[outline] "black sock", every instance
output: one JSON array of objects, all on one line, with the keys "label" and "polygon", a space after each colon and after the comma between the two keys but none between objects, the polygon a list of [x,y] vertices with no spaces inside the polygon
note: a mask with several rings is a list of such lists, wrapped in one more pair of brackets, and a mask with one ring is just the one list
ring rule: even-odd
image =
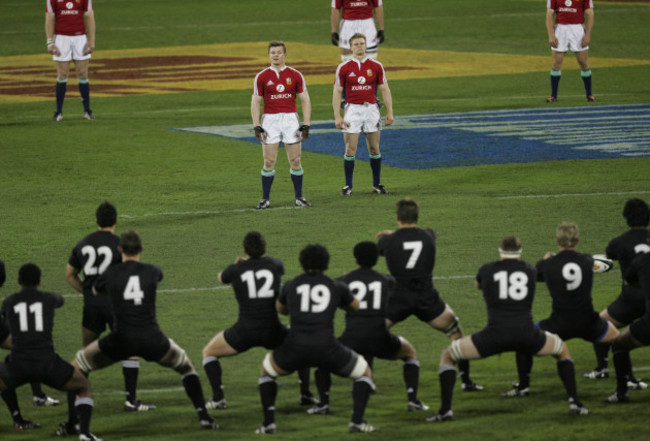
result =
[{"label": "black sock", "polygon": [[363,376],[354,381],[352,393],[353,399],[353,411],[351,421],[356,424],[361,424],[362,422],[369,397],[374,387],[372,380],[373,379]]},{"label": "black sock", "polygon": [[533,364],[533,356],[525,353],[517,352],[516,355],[517,370],[519,379],[518,389],[524,389],[530,387],[530,376]]},{"label": "black sock", "polygon": [[406,386],[408,399],[410,401],[416,401],[419,382],[419,378],[420,366],[418,360],[413,359],[409,359],[404,361],[403,366],[403,378]]},{"label": "black sock", "polygon": [[460,360],[458,363],[458,369],[459,373],[462,383],[471,383],[470,374],[469,376],[470,370],[469,360]]},{"label": "black sock", "polygon": [[137,387],[137,383],[139,371],[139,360],[124,360],[122,364],[122,368],[123,372],[126,396],[127,401],[133,404],[136,402],[137,398],[136,391]]},{"label": "black sock", "polygon": [[260,397],[263,410],[264,420],[263,425],[266,426],[275,422],[275,402],[277,394],[277,383],[272,377],[266,376],[264,377],[260,377],[258,381]]},{"label": "black sock", "polygon": [[577,395],[577,389],[575,377],[574,362],[570,357],[565,359],[559,360],[557,362],[557,367],[558,373],[563,383],[569,399],[571,401],[573,401],[579,404],[579,401]]},{"label": "black sock", "polygon": [[455,384],[456,378],[456,372],[454,368],[449,366],[443,370],[439,373],[439,377],[441,396],[441,402],[440,413],[444,414],[450,410],[451,410],[453,395],[453,389]]},{"label": "black sock", "polygon": [[76,403],[76,412],[79,416],[79,421],[80,433],[87,435],[89,435],[90,426],[90,422],[92,414],[93,408],[94,403],[92,398],[79,398]]},{"label": "black sock", "polygon": [[301,395],[310,396],[312,395],[309,389],[310,385],[310,368],[308,367],[306,368],[302,368],[297,370],[299,381],[300,393]]},{"label": "black sock", "polygon": [[353,176],[355,164],[355,157],[350,157],[344,156],[344,169],[346,186],[352,187],[353,180]]},{"label": "black sock", "polygon": [[221,401],[224,397],[222,381],[222,368],[220,363],[217,357],[211,357],[206,357],[203,361],[203,366],[210,383],[212,391],[212,396],[214,401]]},{"label": "black sock", "polygon": [[32,395],[36,397],[43,398],[47,395],[43,392],[42,388],[41,383],[37,382],[31,382],[30,384],[32,391]]},{"label": "black sock", "polygon": [[205,405],[205,401],[199,377],[196,371],[182,376],[182,382],[188,397],[189,397],[197,412],[200,420],[210,420],[211,418],[208,414]]},{"label": "black sock", "polygon": [[632,365],[629,351],[625,350],[615,350],[613,353],[613,361],[616,372],[617,384],[617,393],[620,395],[627,393],[628,388],[627,383],[628,379],[632,376]]},{"label": "black sock", "polygon": [[20,412],[18,401],[15,389],[9,389],[7,390],[0,391],[0,394],[5,402],[10,413],[12,417],[15,422],[19,422],[23,420],[22,416]]},{"label": "black sock", "polygon": [[597,361],[597,370],[601,370],[608,367],[608,355],[611,344],[609,343],[594,343],[593,345]]},{"label": "black sock", "polygon": [[67,80],[63,82],[61,82],[57,81],[56,86],[56,111],[61,114],[64,101],[67,88]]},{"label": "black sock", "polygon": [[329,394],[331,386],[331,373],[327,370],[321,368],[317,368],[314,373],[316,385],[319,393],[320,406],[329,405]]},{"label": "black sock", "polygon": [[67,391],[68,413],[68,426],[72,427],[79,423],[79,419],[76,408],[75,403],[77,397],[75,392]]},{"label": "black sock", "polygon": [[85,82],[79,82],[78,85],[79,91],[82,98],[82,102],[84,109],[85,112],[91,112],[90,105],[89,81],[86,78]]}]

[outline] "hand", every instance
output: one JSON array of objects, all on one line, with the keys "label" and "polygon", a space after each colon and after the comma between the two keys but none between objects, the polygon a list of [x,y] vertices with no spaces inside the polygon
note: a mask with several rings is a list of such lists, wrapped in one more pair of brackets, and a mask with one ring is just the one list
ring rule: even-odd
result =
[{"label": "hand", "polygon": [[581,44],[583,48],[588,47],[590,42],[590,38],[588,36],[584,36],[581,42]]},{"label": "hand", "polygon": [[384,30],[379,30],[377,33],[377,35],[378,43],[381,44],[385,41],[385,37]]},{"label": "hand", "polygon": [[544,254],[543,259],[547,259],[552,257],[556,255],[554,254],[556,253],[549,251],[548,252]]},{"label": "hand", "polygon": [[267,137],[267,133],[266,132],[260,125],[254,127],[254,130],[256,138],[261,142],[263,142],[265,141]]},{"label": "hand", "polygon": [[551,47],[556,48],[557,48],[559,43],[558,44],[558,40],[554,35],[553,37],[549,39],[549,43]]},{"label": "hand", "polygon": [[383,230],[379,232],[375,235],[375,238],[378,238],[384,236],[393,234],[393,230]]},{"label": "hand", "polygon": [[59,56],[60,54],[60,52],[56,46],[57,45],[52,44],[47,47],[48,52],[53,55]]},{"label": "hand", "polygon": [[94,44],[87,43],[85,47],[84,48],[84,55],[86,55],[91,54],[94,50],[95,47]]},{"label": "hand", "polygon": [[301,141],[305,141],[309,136],[310,126],[308,125],[304,125],[304,124],[300,126],[298,131],[303,133],[302,134],[301,137]]},{"label": "hand", "polygon": [[339,34],[336,32],[332,32],[331,35],[331,41],[333,45],[338,46],[339,46]]},{"label": "hand", "polygon": [[394,118],[392,114],[390,114],[390,113],[386,115],[385,120],[385,125],[390,125],[394,122]]},{"label": "hand", "polygon": [[337,129],[346,129],[351,125],[342,118],[339,117],[335,119],[335,125]]}]

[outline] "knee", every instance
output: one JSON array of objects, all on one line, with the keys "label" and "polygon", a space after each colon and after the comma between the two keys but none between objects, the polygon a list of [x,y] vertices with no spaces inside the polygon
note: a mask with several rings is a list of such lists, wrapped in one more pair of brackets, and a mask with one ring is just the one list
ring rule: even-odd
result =
[{"label": "knee", "polygon": [[455,363],[450,350],[449,348],[445,348],[441,353],[440,362],[440,366],[447,366],[454,365],[454,362]]}]

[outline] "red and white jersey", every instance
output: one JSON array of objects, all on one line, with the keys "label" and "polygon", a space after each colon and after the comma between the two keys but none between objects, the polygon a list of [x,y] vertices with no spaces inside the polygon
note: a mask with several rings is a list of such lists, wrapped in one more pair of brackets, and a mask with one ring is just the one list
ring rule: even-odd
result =
[{"label": "red and white jersey", "polygon": [[376,103],[377,101],[376,91],[378,86],[387,83],[384,69],[381,63],[370,58],[366,58],[360,62],[355,59],[349,60],[339,65],[336,72],[335,85],[344,87],[346,96],[346,102],[353,104]]},{"label": "red and white jersey", "polygon": [[342,18],[346,20],[359,20],[373,18],[373,11],[375,7],[383,6],[383,0],[332,0],[331,7],[335,9],[343,9],[342,14]]},{"label": "red and white jersey", "polygon": [[302,74],[298,70],[285,66],[279,71],[270,66],[257,74],[254,81],[253,94],[264,98],[264,114],[277,113],[288,113],[297,111],[296,100],[297,95],[307,90],[306,82]]},{"label": "red and white jersey", "polygon": [[556,24],[560,24],[564,25],[571,24],[580,24],[584,23],[584,12],[588,9],[593,9],[593,0],[547,0],[547,9],[555,10],[556,16]]},{"label": "red and white jersey", "polygon": [[84,19],[84,12],[93,11],[92,0],[46,0],[46,12],[55,14],[55,34],[73,36],[86,34]]}]

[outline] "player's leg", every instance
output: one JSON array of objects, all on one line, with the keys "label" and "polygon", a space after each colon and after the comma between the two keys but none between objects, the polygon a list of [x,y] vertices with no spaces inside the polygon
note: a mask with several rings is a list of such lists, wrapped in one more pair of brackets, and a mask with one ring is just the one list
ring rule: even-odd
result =
[{"label": "player's leg", "polygon": [[[456,340],[462,338],[464,334],[458,318],[448,304],[445,304],[443,312],[427,322],[431,327],[444,332],[452,340]],[[466,392],[483,391],[483,386],[477,384],[472,381],[470,375],[470,366],[469,359],[465,358],[457,363],[462,383],[462,390]]]},{"label": "player's leg", "polygon": [[48,395],[44,392],[40,383],[36,382],[31,382],[30,384],[32,391],[33,402],[35,406],[39,407],[48,406],[56,406],[60,404],[60,401]]},{"label": "player's leg", "polygon": [[564,57],[566,52],[562,52],[554,50],[552,50],[552,65],[550,73],[551,89],[551,95],[547,98],[547,102],[551,103],[556,101],[558,93],[559,85],[561,78],[561,67],[563,63]]},{"label": "player's leg", "polygon": [[330,401],[331,377],[331,373],[329,370],[322,368],[317,368],[314,372],[314,377],[319,396],[319,402],[306,411],[309,414],[327,414],[330,412],[329,405]]},{"label": "player's leg", "polygon": [[226,357],[235,355],[238,353],[226,340],[224,336],[225,332],[221,331],[211,339],[211,341],[203,348],[202,355],[202,363],[212,389],[212,399],[206,402],[206,407],[210,409],[225,409],[227,406],[223,390],[222,377],[222,368],[218,357]]},{"label": "player's leg", "polygon": [[263,422],[261,426],[256,429],[255,433],[262,434],[272,434],[276,432],[275,415],[275,402],[277,394],[277,386],[276,377],[290,374],[278,366],[275,360],[273,351],[266,355],[262,363],[260,375],[258,382],[259,390],[263,413]]},{"label": "player's leg", "polygon": [[94,402],[92,397],[90,383],[87,377],[78,369],[74,368],[70,379],[63,385],[62,389],[75,394],[76,398],[75,402],[76,412],[78,419],[80,439],[83,435],[85,440],[91,441],[97,439],[95,436],[90,433],[90,423],[94,406]]},{"label": "player's leg", "polygon": [[290,171],[291,179],[293,184],[296,203],[297,206],[311,206],[304,197],[302,193],[303,179],[303,169],[301,163],[301,142],[290,144],[285,144],[285,148],[288,161],[290,165]]},{"label": "player's leg", "polygon": [[67,84],[69,75],[70,65],[70,61],[56,61],[57,71],[57,79],[55,92],[56,100],[56,110],[52,121],[59,121],[63,118],[62,115],[62,110],[64,102],[67,89]]},{"label": "player's leg", "polygon": [[646,320],[641,319],[626,328],[613,343],[612,347],[613,361],[616,372],[617,384],[617,390],[605,400],[612,403],[628,402],[629,398],[628,392],[631,378],[633,378],[632,367],[630,356],[630,351],[639,347],[647,346],[650,341],[650,326]]},{"label": "player's leg", "polygon": [[90,90],[88,74],[88,70],[89,60],[87,59],[75,61],[75,70],[78,81],[78,86],[84,109],[84,118],[90,120],[94,120],[95,118],[90,107]]},{"label": "player's leg", "polygon": [[591,102],[596,101],[592,93],[592,73],[589,66],[588,59],[588,50],[583,50],[575,53],[576,58],[580,66],[581,70],[581,76],[585,89],[587,100]]},{"label": "player's leg", "polygon": [[8,388],[4,389],[0,386],[0,395],[5,403],[9,411],[14,423],[14,428],[17,430],[24,430],[28,429],[39,428],[40,424],[24,419],[21,413],[16,392],[15,389]]},{"label": "player's leg", "polygon": [[360,133],[349,133],[345,132],[344,135],[345,148],[344,163],[345,185],[342,190],[342,195],[347,196],[352,193],[353,183],[353,178],[355,163],[355,159]]},{"label": "player's leg", "polygon": [[[262,209],[268,208],[268,202],[270,199],[270,193],[274,178],[275,172],[275,163],[276,165],[279,146],[279,142],[271,144],[262,144],[263,154],[263,167],[261,171],[262,187],[262,200],[257,208]],[[266,204],[262,202],[266,200]]]},{"label": "player's leg", "polygon": [[373,192],[379,194],[387,194],[385,187],[381,183],[381,165],[382,157],[380,151],[380,135],[381,133],[378,129],[377,131],[368,133],[367,131],[365,135],[370,161],[373,179]]},{"label": "player's leg", "polygon": [[353,433],[360,432],[373,432],[380,429],[367,423],[364,419],[365,410],[371,393],[376,389],[372,377],[372,371],[365,358],[357,353],[342,345],[341,344],[335,358],[335,363],[340,366],[332,372],[340,376],[350,378],[354,380],[352,393],[353,399],[353,410],[349,427],[349,432]]},{"label": "player's leg", "polygon": [[407,390],[408,406],[408,411],[416,411],[420,410],[425,411],[430,408],[417,398],[419,383],[420,364],[417,358],[416,351],[412,344],[403,337],[399,336],[400,346],[394,357],[403,361],[403,379]]}]

